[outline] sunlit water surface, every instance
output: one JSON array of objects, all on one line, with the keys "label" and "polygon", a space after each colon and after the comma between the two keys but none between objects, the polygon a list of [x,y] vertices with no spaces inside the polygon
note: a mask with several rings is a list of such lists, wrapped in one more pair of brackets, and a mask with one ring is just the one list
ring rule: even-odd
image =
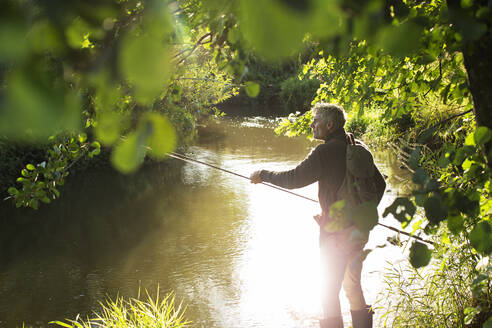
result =
[{"label": "sunlit water surface", "polygon": [[[136,297],[140,288],[154,296],[159,285],[162,293],[173,291],[187,306],[186,317],[193,322],[193,327],[317,327],[321,313],[319,288],[320,280],[318,245],[318,228],[312,216],[319,212],[318,204],[260,185],[252,185],[245,179],[200,165],[187,163],[181,167],[180,181],[171,183],[159,172],[152,171],[143,178],[134,177],[132,186],[116,187],[106,173],[97,172],[84,175],[83,183],[69,185],[63,192],[74,196],[62,196],[63,205],[54,205],[37,213],[23,212],[26,217],[36,215],[36,220],[48,222],[23,236],[28,227],[2,233],[9,236],[13,249],[4,250],[0,272],[0,327],[28,325],[46,327],[49,321],[73,318],[78,314],[85,316],[99,309],[98,302],[109,296]],[[199,141],[188,150],[188,155],[246,176],[258,169],[284,170],[294,167],[316,145],[303,138],[286,138],[273,134],[274,121],[259,118],[244,119],[224,119],[203,129]],[[362,275],[362,285],[369,305],[374,302],[383,287],[382,276],[387,262],[396,263],[405,259],[401,250],[393,246],[378,248],[394,233],[382,227],[375,227],[366,248],[375,248],[366,259]],[[392,155],[386,152],[375,152],[378,167],[388,176],[389,186],[380,207],[380,213],[408,183],[407,174],[399,169]],[[317,198],[317,184],[295,191],[311,198]],[[342,291],[341,297],[344,320],[348,326],[350,319],[348,303]],[[389,217],[380,221],[398,227],[397,221]],[[12,217],[2,220],[24,220]]]}]

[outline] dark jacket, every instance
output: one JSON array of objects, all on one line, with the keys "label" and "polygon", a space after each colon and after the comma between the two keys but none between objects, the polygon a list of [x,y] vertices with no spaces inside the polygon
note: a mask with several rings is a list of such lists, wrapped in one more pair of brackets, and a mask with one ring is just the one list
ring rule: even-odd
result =
[{"label": "dark jacket", "polygon": [[333,132],[326,138],[325,143],[317,146],[298,166],[291,170],[281,172],[277,172],[262,170],[260,176],[263,181],[271,183],[284,188],[291,189],[303,187],[318,181],[318,196],[321,208],[323,212],[323,216],[329,220],[328,215],[330,207],[336,200],[336,194],[344,179],[346,170],[346,154],[347,136],[344,129],[342,128]]}]

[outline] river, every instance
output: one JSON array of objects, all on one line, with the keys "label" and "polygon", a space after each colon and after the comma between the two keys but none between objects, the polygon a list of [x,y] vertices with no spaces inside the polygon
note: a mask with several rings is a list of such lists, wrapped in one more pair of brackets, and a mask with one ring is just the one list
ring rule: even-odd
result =
[{"label": "river", "polygon": [[[11,205],[2,204],[1,212],[0,295],[0,327],[30,326],[47,327],[49,321],[75,318],[79,314],[84,317],[99,309],[99,302],[114,296],[136,297],[139,291],[148,290],[150,295],[155,295],[158,285],[162,294],[173,290],[177,298],[187,305],[186,317],[193,322],[193,327],[222,328],[279,327],[315,327],[321,314],[319,288],[318,228],[311,216],[319,212],[318,204],[260,185],[252,185],[247,180],[200,165],[188,163],[174,163],[176,174],[162,167],[152,168],[126,178],[110,170],[93,170],[70,180],[63,189],[61,199],[36,211],[10,209]],[[275,121],[263,118],[226,118],[202,128],[196,144],[188,149],[187,155],[247,176],[256,169],[286,170],[293,167],[306,156],[315,144],[303,138],[290,138],[274,135]],[[367,301],[371,305],[385,286],[381,282],[386,264],[405,260],[405,256],[399,248],[392,246],[377,249],[394,233],[382,227],[377,227],[372,230],[367,248],[374,248],[365,261],[362,282]],[[377,164],[388,177],[388,187],[379,209],[381,213],[397,194],[408,188],[408,174],[399,168],[393,155],[384,149],[375,153]],[[317,184],[295,191],[311,198],[317,198]],[[342,309],[346,326],[350,321],[349,305],[342,292]],[[398,227],[398,222],[389,217],[380,221]]]}]

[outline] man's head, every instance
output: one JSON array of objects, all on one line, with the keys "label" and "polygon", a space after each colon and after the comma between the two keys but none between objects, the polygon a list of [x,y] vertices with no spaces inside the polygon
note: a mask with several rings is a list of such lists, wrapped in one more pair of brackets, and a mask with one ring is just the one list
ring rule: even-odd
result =
[{"label": "man's head", "polygon": [[341,105],[321,102],[314,105],[312,109],[314,118],[311,127],[313,130],[313,137],[316,139],[324,140],[330,133],[344,126],[346,119],[346,115],[345,111]]}]

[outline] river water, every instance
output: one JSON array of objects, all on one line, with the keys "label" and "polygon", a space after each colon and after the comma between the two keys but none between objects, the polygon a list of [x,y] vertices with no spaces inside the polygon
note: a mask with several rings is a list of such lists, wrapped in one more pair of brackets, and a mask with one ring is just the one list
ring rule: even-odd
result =
[{"label": "river water", "polygon": [[[193,327],[241,328],[252,327],[315,327],[320,316],[318,228],[312,216],[319,212],[318,204],[260,185],[252,185],[247,180],[203,166],[169,159],[175,169],[152,167],[130,177],[123,177],[111,170],[92,170],[72,179],[64,189],[60,200],[35,212],[30,210],[12,210],[4,203],[1,208],[0,299],[0,327],[30,326],[47,327],[49,321],[88,315],[99,308],[98,302],[114,296],[136,297],[139,291],[148,290],[150,295],[156,295],[158,285],[162,294],[171,291],[187,306],[186,317],[193,322]],[[188,150],[188,156],[217,165],[246,176],[258,169],[284,170],[294,167],[316,144],[303,138],[290,138],[274,135],[275,121],[262,118],[229,119],[211,123],[201,130],[197,143]],[[385,265],[406,260],[401,250],[393,246],[378,248],[394,233],[382,227],[375,227],[366,248],[374,249],[365,260],[362,282],[367,301],[371,305],[384,287],[382,278]],[[398,193],[404,193],[408,187],[408,174],[399,168],[394,156],[385,150],[374,153],[379,167],[388,177],[388,187],[380,207],[380,214]],[[317,184],[295,191],[311,198],[317,198]],[[346,326],[350,323],[349,306],[342,291],[342,309]],[[398,227],[397,221],[389,217],[380,221]]]}]

